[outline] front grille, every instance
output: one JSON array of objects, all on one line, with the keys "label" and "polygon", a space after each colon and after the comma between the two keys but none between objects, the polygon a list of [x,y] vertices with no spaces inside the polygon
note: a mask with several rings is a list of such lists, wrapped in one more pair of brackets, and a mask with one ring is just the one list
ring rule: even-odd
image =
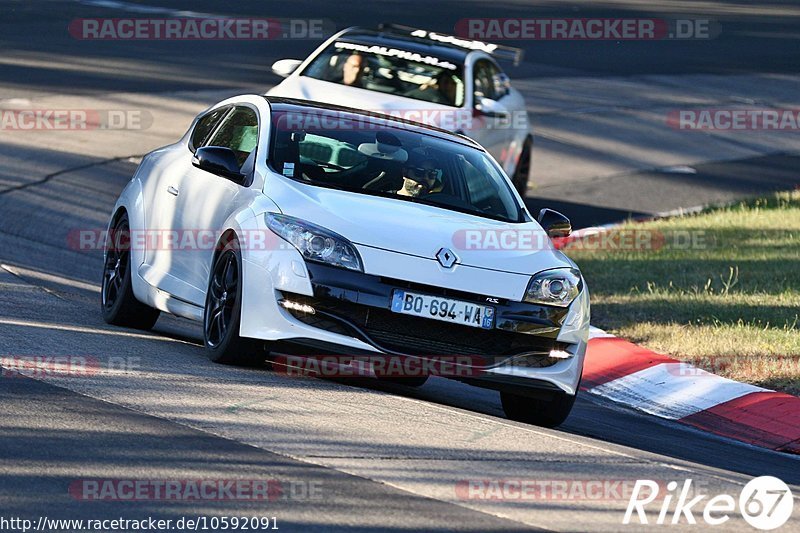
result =
[{"label": "front grille", "polygon": [[512,356],[523,366],[543,367],[553,365],[557,360],[547,356],[552,349],[563,349],[564,345],[552,339],[533,335],[495,329],[488,330],[395,313],[388,309],[367,306],[341,300],[315,298],[292,294],[285,294],[286,300],[311,306],[317,311],[313,314],[287,309],[294,317],[308,325],[336,333],[350,335],[364,340],[381,348],[404,354],[426,356],[468,356],[481,358],[483,365],[493,366]]}]

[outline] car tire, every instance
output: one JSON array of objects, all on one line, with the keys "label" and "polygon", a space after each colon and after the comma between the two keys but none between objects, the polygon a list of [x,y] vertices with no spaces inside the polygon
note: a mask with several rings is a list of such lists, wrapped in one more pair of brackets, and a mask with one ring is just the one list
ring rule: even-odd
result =
[{"label": "car tire", "polygon": [[531,152],[532,152],[533,138],[529,135],[524,142],[522,148],[512,180],[514,186],[523,199],[526,197],[528,186],[530,172]]},{"label": "car tire", "polygon": [[101,309],[103,318],[107,323],[119,326],[144,330],[148,330],[152,328],[160,315],[160,311],[147,306],[136,299],[132,286],[132,275],[130,247],[130,226],[127,214],[123,213],[114,224],[109,236],[109,243],[104,256],[104,266],[101,287]]},{"label": "car tire", "polygon": [[226,244],[215,257],[210,273],[203,318],[204,343],[210,359],[215,363],[244,366],[256,366],[264,362],[266,358],[261,341],[240,337],[239,332],[241,313],[242,285],[242,262],[238,242],[234,240]]},{"label": "car tire", "polygon": [[501,401],[504,412],[509,419],[545,427],[555,427],[563,423],[569,416],[577,396],[564,393],[555,395],[551,400],[545,400],[528,397],[506,392],[501,392]]}]

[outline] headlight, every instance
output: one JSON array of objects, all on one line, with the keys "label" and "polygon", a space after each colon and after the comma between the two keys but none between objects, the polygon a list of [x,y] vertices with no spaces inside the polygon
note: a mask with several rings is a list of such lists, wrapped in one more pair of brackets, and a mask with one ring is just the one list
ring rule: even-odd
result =
[{"label": "headlight", "polygon": [[289,216],[269,212],[265,217],[267,225],[271,230],[294,246],[306,260],[315,261],[353,270],[363,271],[362,262],[356,249],[347,239],[335,233],[311,223]]},{"label": "headlight", "polygon": [[553,305],[563,307],[569,306],[581,290],[581,279],[579,270],[569,268],[559,268],[540,272],[532,277],[526,292],[524,301],[531,303]]}]

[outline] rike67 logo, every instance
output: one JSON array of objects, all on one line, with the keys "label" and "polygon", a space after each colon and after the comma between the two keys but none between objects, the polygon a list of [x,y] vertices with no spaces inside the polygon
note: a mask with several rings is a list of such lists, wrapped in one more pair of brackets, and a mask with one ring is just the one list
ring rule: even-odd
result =
[{"label": "rike67 logo", "polygon": [[[749,525],[760,530],[773,530],[786,524],[792,514],[794,502],[791,490],[782,480],[771,476],[762,476],[752,480],[745,485],[737,499],[729,494],[716,495],[707,500],[707,495],[703,494],[697,495],[693,494],[691,479],[687,479],[680,489],[677,481],[671,481],[666,485],[667,493],[662,495],[660,489],[663,485],[651,480],[637,480],[630,498],[623,520],[623,524],[636,523],[637,518],[639,524],[697,524],[700,514],[705,525],[716,526],[728,522],[732,514],[738,512]],[[656,501],[656,509],[645,507]],[[658,515],[652,515],[657,509]],[[648,509],[651,513],[648,517]]]}]

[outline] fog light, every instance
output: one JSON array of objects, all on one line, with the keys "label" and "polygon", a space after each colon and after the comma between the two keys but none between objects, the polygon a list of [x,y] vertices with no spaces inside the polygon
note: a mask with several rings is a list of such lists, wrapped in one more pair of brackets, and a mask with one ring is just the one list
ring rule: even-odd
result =
[{"label": "fog light", "polygon": [[286,309],[309,314],[315,314],[315,310],[312,306],[305,304],[300,303],[287,300],[280,300],[280,305]]}]

